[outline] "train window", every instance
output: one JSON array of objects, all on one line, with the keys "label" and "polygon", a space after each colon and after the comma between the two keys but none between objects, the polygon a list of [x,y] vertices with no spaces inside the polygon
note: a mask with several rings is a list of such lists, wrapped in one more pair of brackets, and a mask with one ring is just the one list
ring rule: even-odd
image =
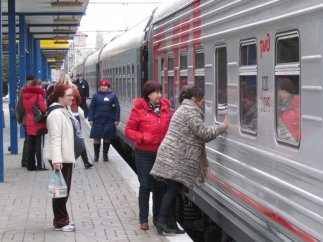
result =
[{"label": "train window", "polygon": [[275,75],[275,87],[276,119],[276,130],[277,140],[284,143],[295,146],[299,145],[301,136],[300,133],[300,104],[301,100],[300,93],[300,78],[299,47],[300,49],[299,40],[299,34],[295,32],[278,35],[276,38],[276,52]]},{"label": "train window", "polygon": [[132,71],[131,75],[132,79],[131,81],[132,85],[132,90],[131,88],[132,92],[132,101],[136,96],[136,88],[135,77],[134,64],[132,64]]},{"label": "train window", "polygon": [[173,56],[169,56],[168,59],[168,100],[169,100],[171,104],[171,108],[173,109],[175,104],[175,98],[174,77],[174,60]]},{"label": "train window", "polygon": [[[160,82],[164,91],[165,91],[164,78],[164,58],[161,58],[160,61]],[[164,93],[162,93],[163,98],[164,97]]]},{"label": "train window", "polygon": [[224,121],[224,117],[227,112],[227,51],[225,46],[217,46],[215,49],[215,75],[216,91],[215,89],[216,97],[216,120],[220,122]]},{"label": "train window", "polygon": [[130,79],[131,75],[130,70],[130,65],[127,65],[127,74],[126,72],[127,76],[127,91],[126,89],[127,93],[127,99],[130,100],[131,100],[131,77]]},{"label": "train window", "polygon": [[187,53],[181,53],[180,58],[180,91],[184,89],[182,88],[185,87],[188,85],[187,75],[188,77],[187,70],[188,67],[187,62]]},{"label": "train window", "polygon": [[128,100],[131,100],[131,84],[130,79],[131,81],[130,77],[127,77],[127,94]]},{"label": "train window", "polygon": [[174,92],[174,76],[168,76],[168,99],[171,103],[171,109],[174,109],[174,101],[175,97]]},{"label": "train window", "polygon": [[196,51],[195,56],[195,85],[203,89],[204,92],[205,90],[205,86],[204,69],[204,50],[200,49]]},{"label": "train window", "polygon": [[122,76],[121,67],[119,67],[119,78],[118,82],[119,80],[118,85],[118,92],[121,99],[122,96]]},{"label": "train window", "polygon": [[174,60],[173,56],[169,56],[168,59],[168,71],[173,70],[174,70]]},{"label": "train window", "polygon": [[257,63],[257,58],[256,43],[250,43],[252,44],[246,43],[248,44],[242,44],[241,49],[241,65],[256,65]]},{"label": "train window", "polygon": [[122,75],[123,73],[122,84],[122,95],[125,99],[126,97],[126,67],[123,67],[123,71]]},{"label": "train window", "polygon": [[113,67],[111,70],[111,77],[110,82],[111,86],[114,90],[114,93],[116,91],[115,88],[115,70]]},{"label": "train window", "polygon": [[256,40],[247,40],[241,42],[240,47],[240,66],[239,71],[240,103],[240,126],[242,131],[252,134],[256,135],[257,131],[257,94],[257,57]]},{"label": "train window", "polygon": [[133,95],[134,98],[138,96],[136,95],[139,94],[138,97],[141,97],[141,88],[140,90],[141,76],[140,66],[141,65],[137,64],[137,80],[136,84],[135,95]]}]

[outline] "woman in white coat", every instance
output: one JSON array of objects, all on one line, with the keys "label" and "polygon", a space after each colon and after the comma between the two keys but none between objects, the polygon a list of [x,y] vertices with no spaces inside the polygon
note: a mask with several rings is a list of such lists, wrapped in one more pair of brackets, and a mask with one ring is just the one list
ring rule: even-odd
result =
[{"label": "woman in white coat", "polygon": [[[44,157],[48,159],[53,169],[57,170],[61,170],[67,185],[68,193],[69,194],[71,186],[73,164],[75,163],[75,146],[80,149],[84,148],[84,142],[80,128],[80,124],[74,117],[69,107],[72,103],[73,95],[71,86],[67,84],[60,84],[62,85],[57,85],[53,93],[48,97],[47,102],[48,106],[47,111],[48,115],[47,120],[48,135],[45,144],[44,153]],[[66,207],[68,196],[61,198],[53,198],[52,203],[54,218],[53,225],[55,226],[55,230],[59,231],[70,232],[75,230],[75,225],[70,222],[69,216]]]}]

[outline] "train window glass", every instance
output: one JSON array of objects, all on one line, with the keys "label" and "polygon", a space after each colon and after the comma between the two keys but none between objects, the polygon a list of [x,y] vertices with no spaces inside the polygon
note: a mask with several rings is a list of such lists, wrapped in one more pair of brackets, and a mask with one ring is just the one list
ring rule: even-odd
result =
[{"label": "train window glass", "polygon": [[199,87],[205,91],[205,86],[204,69],[204,50],[200,50],[202,49],[198,50],[197,50],[195,54],[195,85]]},{"label": "train window glass", "polygon": [[188,85],[187,70],[187,53],[181,53],[180,58],[180,91],[181,91]]},{"label": "train window glass", "polygon": [[115,93],[114,79],[114,68],[111,68],[111,72],[110,81],[109,79],[111,86],[112,89],[113,87]]},{"label": "train window glass", "polygon": [[137,97],[137,94],[139,98],[141,95],[141,91],[140,87],[141,79],[140,66],[141,65],[137,64],[137,82],[135,84],[135,91],[133,88],[133,92],[136,92],[134,93],[133,94],[133,98]]},{"label": "train window glass", "polygon": [[119,96],[122,97],[122,76],[121,67],[119,67],[119,75],[118,90]]},{"label": "train window glass", "polygon": [[129,76],[127,79],[127,94],[128,100],[131,100],[131,84],[130,80],[131,80]]},{"label": "train window glass", "polygon": [[161,58],[161,72],[165,71],[164,70],[164,58]]},{"label": "train window glass", "polygon": [[299,93],[300,89],[299,80],[299,75],[294,76],[288,75],[290,76],[276,76],[275,80],[276,80],[276,127],[277,137],[279,140],[286,141],[289,143],[298,145],[300,140],[300,97]]},{"label": "train window glass", "polygon": [[227,112],[227,51],[225,46],[218,46],[215,50],[215,73],[216,91],[215,89],[216,97],[216,120],[220,122],[224,120],[225,115]]},{"label": "train window glass", "polygon": [[277,42],[277,58],[276,63],[292,63],[299,62],[299,37],[297,36],[290,38],[279,38]]},{"label": "train window glass", "polygon": [[301,136],[300,129],[300,104],[301,100],[300,91],[301,82],[300,82],[299,43],[299,35],[296,31],[292,33],[286,33],[276,36],[276,53],[275,76],[275,91],[276,135],[279,142],[285,143],[294,146],[299,146]]},{"label": "train window glass", "polygon": [[135,81],[135,77],[134,64],[132,64],[131,69],[131,88],[132,86],[131,91],[131,100],[135,98],[135,90],[136,86]]},{"label": "train window glass", "polygon": [[197,50],[195,54],[195,65],[196,69],[201,69],[203,68],[204,70],[204,50]]},{"label": "train window glass", "polygon": [[241,130],[250,134],[256,135],[257,131],[257,122],[258,124],[257,115],[258,111],[257,98],[257,57],[256,40],[249,40],[245,41],[242,41],[240,47],[240,60],[239,77],[240,99],[240,124]]},{"label": "train window glass", "polygon": [[168,100],[169,100],[171,104],[171,108],[173,109],[174,107],[175,101],[174,103],[175,98],[174,77],[174,57],[172,56],[168,56],[168,68],[167,72],[168,76]]},{"label": "train window glass", "polygon": [[240,52],[241,60],[241,65],[256,65],[257,63],[257,58],[256,43],[252,43],[250,44],[246,43],[241,45],[241,54]]},{"label": "train window glass", "polygon": [[173,56],[169,56],[168,59],[168,71],[173,70],[174,70],[174,60]]},{"label": "train window glass", "polygon": [[170,101],[171,105],[171,109],[175,108],[174,107],[174,97],[175,99],[174,92],[174,76],[169,76],[168,79],[168,100]]},{"label": "train window glass", "polygon": [[123,71],[122,75],[123,73],[122,84],[122,95],[125,99],[126,97],[126,74],[125,70],[126,72],[126,67],[123,67]]},{"label": "train window glass", "polygon": [[187,68],[187,53],[181,53],[180,58],[180,70],[188,69]]}]

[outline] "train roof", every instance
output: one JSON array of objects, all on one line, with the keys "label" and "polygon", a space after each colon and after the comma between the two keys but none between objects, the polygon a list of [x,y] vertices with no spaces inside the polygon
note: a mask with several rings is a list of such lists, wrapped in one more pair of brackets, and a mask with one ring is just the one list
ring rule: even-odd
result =
[{"label": "train roof", "polygon": [[171,0],[166,0],[159,6],[154,15],[153,25],[160,21],[168,17],[169,16],[174,14],[184,8],[198,1],[199,0],[175,0],[177,1]]},{"label": "train roof", "polygon": [[144,43],[145,31],[151,17],[151,15],[134,27],[122,35],[112,41],[105,46],[100,56],[100,61],[112,56],[116,55],[120,53],[136,47],[140,46]]},{"label": "train roof", "polygon": [[102,50],[99,50],[93,53],[89,56],[88,57],[85,62],[84,65],[85,66],[89,66],[95,64],[99,63],[98,62],[99,55],[101,51]]}]

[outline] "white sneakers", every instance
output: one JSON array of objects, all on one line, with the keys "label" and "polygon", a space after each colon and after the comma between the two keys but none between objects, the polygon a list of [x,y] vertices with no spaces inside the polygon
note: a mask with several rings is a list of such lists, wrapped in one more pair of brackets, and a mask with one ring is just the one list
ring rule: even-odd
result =
[{"label": "white sneakers", "polygon": [[67,225],[61,228],[55,228],[56,231],[71,232],[73,232],[75,229],[75,224],[73,223],[68,225]]}]

